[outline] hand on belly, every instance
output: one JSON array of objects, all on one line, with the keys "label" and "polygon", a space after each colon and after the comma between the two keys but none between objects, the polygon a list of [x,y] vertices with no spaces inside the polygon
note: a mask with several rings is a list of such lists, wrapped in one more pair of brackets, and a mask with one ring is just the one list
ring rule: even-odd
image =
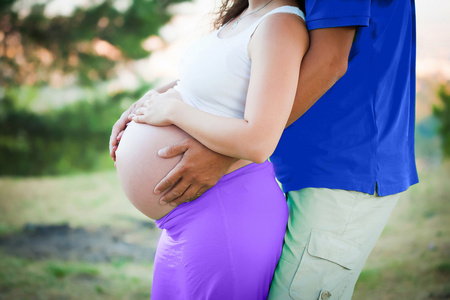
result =
[{"label": "hand on belly", "polygon": [[131,122],[125,131],[116,152],[116,165],[119,181],[126,195],[132,204],[144,214],[152,219],[160,219],[174,208],[169,205],[162,206],[159,202],[161,195],[154,194],[154,189],[157,183],[170,172],[180,160],[181,156],[165,159],[158,156],[157,151],[165,147],[177,143],[189,137],[187,133],[175,126],[169,126],[159,127]]}]

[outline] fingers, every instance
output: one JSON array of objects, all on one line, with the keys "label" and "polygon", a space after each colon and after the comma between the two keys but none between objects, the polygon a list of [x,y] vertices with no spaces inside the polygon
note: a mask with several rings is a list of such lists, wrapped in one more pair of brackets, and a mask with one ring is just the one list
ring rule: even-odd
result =
[{"label": "fingers", "polygon": [[142,107],[144,102],[141,97],[141,99],[136,103],[137,104],[133,107],[134,108],[130,110],[128,117],[129,120],[131,120],[131,118],[135,115],[137,110]]},{"label": "fingers", "polygon": [[188,138],[176,144],[168,146],[158,151],[158,155],[164,158],[169,158],[174,157],[180,155],[184,153],[189,149],[190,139],[191,138]]},{"label": "fingers", "polygon": [[117,143],[117,136],[120,131],[120,118],[113,126],[112,131],[111,133],[109,142],[110,148],[113,146],[115,146]]},{"label": "fingers", "polygon": [[115,151],[117,150],[117,146],[110,146],[110,156],[113,160],[114,161],[116,160]]},{"label": "fingers", "polygon": [[[190,186],[189,184],[184,181],[180,181],[170,190],[163,196],[160,199],[160,204],[163,205],[170,203],[171,206],[175,206],[178,204],[175,202],[171,202],[178,198],[182,197],[186,191],[187,191]],[[180,198],[180,203],[187,201],[185,199],[183,202],[183,197],[181,200]]]},{"label": "fingers", "polygon": [[118,135],[117,137],[117,141],[120,141],[125,131],[126,130],[122,130]]},{"label": "fingers", "polygon": [[144,116],[142,115],[134,115],[136,116],[132,117],[132,120],[137,123],[144,123]]},{"label": "fingers", "polygon": [[129,113],[130,109],[135,106],[132,105],[127,111],[123,112],[121,116],[116,122],[113,126],[109,141],[110,155],[114,160],[115,158],[115,151],[117,148],[118,142],[120,139],[118,137],[121,132],[125,130],[125,128],[129,121],[128,118]]},{"label": "fingers", "polygon": [[110,136],[109,145],[110,151],[110,155],[115,161],[115,152],[117,149],[118,144],[123,134],[123,132],[128,124],[133,118],[139,108],[141,108],[146,100],[151,98],[153,95],[158,94],[156,91],[151,90],[146,93],[142,98],[131,105],[129,109],[122,113],[122,114],[118,121],[114,125]]},{"label": "fingers", "polygon": [[182,177],[182,171],[183,167],[180,163],[175,166],[175,168],[170,171],[156,186],[154,190],[155,195],[156,194],[162,194],[173,187]]},{"label": "fingers", "polygon": [[177,144],[162,149],[157,153],[162,157],[167,158],[183,154],[181,161],[177,164],[173,170],[156,185],[154,193],[164,195],[159,199],[162,205],[169,203],[174,206],[187,201],[191,201],[197,198],[217,183],[230,166],[236,160],[233,158],[228,158],[213,152],[203,146],[194,139],[189,138]]},{"label": "fingers", "polygon": [[132,119],[136,116],[141,116],[145,115],[146,111],[147,110],[145,106],[141,107],[137,109],[136,109],[134,114],[130,114],[131,119]]},{"label": "fingers", "polygon": [[161,93],[159,93],[154,90],[151,90],[147,92],[142,96],[141,100],[142,98],[143,100],[148,99],[155,95],[159,95]]},{"label": "fingers", "polygon": [[[184,189],[185,185],[180,181],[179,186],[181,187],[175,186],[172,195],[170,191],[168,194],[161,198],[160,203],[163,205],[169,204],[174,207],[175,207],[185,202],[189,202],[194,200],[198,198],[204,194],[207,190],[211,188],[211,186],[191,185],[180,195],[181,191]],[[172,196],[177,196],[177,197],[172,199]]]},{"label": "fingers", "polygon": [[202,187],[196,192],[194,200],[195,199],[196,199],[201,196],[208,190],[214,186],[209,186],[205,185]]},{"label": "fingers", "polygon": [[112,129],[112,131],[109,142],[110,155],[113,159],[114,161],[115,157],[115,152],[117,148],[118,142],[118,135],[123,129],[121,128],[125,126],[121,124],[124,123],[119,119],[115,124]]},{"label": "fingers", "polygon": [[144,105],[144,106],[137,110],[136,111],[136,115],[142,115],[146,114],[147,111],[151,111],[150,110],[148,107],[148,105]]},{"label": "fingers", "polygon": [[[179,205],[185,202],[189,202],[194,200],[200,196],[204,192],[200,193],[198,188],[202,186],[196,186],[192,185],[188,187],[188,188],[182,195],[170,201],[170,205],[174,207]],[[169,202],[169,200],[166,201]]]},{"label": "fingers", "polygon": [[144,122],[144,118],[146,109],[143,107],[141,107],[135,110],[135,114],[130,115],[132,121],[134,121],[138,123]]},{"label": "fingers", "polygon": [[118,147],[118,143],[119,143],[125,131],[126,130],[121,130],[123,131],[120,131],[115,140],[115,144],[113,146],[110,141],[110,155],[113,159],[114,162],[115,160],[115,154]]}]

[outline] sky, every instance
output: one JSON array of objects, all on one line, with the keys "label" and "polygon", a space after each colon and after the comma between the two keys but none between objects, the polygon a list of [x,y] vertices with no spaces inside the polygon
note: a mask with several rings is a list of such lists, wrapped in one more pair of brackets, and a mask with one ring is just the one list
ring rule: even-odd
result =
[{"label": "sky", "polygon": [[443,74],[447,80],[450,80],[450,0],[416,0],[417,30],[417,72],[418,76],[424,76],[439,72]]}]

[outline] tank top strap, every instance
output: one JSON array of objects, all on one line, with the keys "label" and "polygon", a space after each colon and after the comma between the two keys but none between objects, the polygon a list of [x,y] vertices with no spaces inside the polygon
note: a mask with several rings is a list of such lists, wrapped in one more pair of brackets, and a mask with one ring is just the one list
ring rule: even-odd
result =
[{"label": "tank top strap", "polygon": [[250,36],[252,36],[259,25],[267,16],[278,13],[287,13],[294,14],[300,17],[304,20],[305,20],[305,15],[298,7],[292,6],[282,6],[272,10],[264,15],[258,20],[253,24],[250,26],[249,30]]}]

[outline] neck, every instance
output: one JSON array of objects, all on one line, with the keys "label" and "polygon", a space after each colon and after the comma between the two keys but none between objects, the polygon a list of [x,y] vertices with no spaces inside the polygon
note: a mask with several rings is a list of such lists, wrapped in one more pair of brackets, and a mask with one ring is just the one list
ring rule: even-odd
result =
[{"label": "neck", "polygon": [[268,3],[271,0],[249,0],[249,4],[248,11],[250,12],[255,10]]}]

